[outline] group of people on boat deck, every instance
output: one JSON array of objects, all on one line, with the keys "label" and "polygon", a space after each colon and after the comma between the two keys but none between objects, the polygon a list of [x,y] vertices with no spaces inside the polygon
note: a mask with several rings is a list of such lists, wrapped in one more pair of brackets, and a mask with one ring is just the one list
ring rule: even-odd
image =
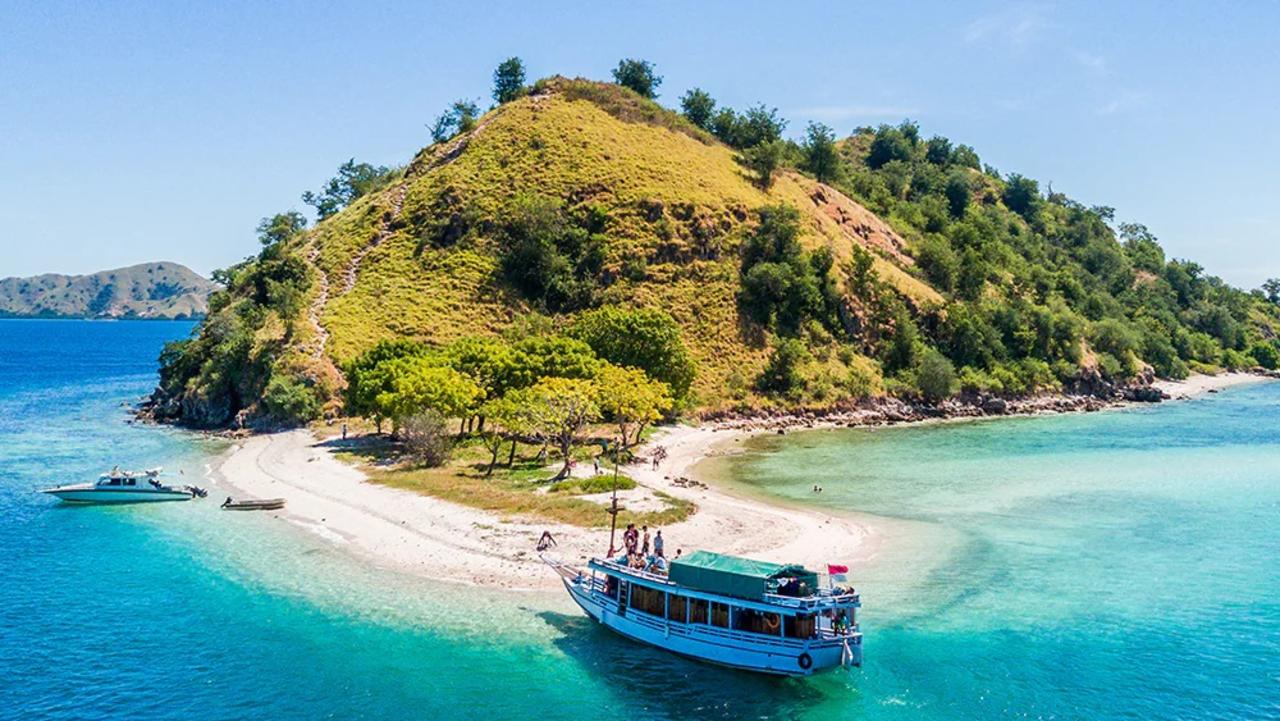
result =
[{"label": "group of people on boat deck", "polygon": [[[623,534],[624,549],[626,553],[627,565],[632,568],[663,573],[667,572],[667,560],[665,556],[664,540],[660,529],[656,530],[651,539],[647,524],[637,531],[635,523],[629,523]],[[681,552],[677,550],[677,558]]]}]

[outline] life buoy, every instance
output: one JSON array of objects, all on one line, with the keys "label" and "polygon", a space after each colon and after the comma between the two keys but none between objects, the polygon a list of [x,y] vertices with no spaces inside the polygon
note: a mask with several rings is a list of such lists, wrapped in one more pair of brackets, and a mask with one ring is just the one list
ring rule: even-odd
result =
[{"label": "life buoy", "polygon": [[798,664],[801,669],[807,670],[811,668],[813,662],[811,656],[807,653],[802,653],[798,658]]},{"label": "life buoy", "polygon": [[771,633],[775,632],[779,629],[780,617],[774,613],[769,615],[765,615],[763,623],[764,627]]}]

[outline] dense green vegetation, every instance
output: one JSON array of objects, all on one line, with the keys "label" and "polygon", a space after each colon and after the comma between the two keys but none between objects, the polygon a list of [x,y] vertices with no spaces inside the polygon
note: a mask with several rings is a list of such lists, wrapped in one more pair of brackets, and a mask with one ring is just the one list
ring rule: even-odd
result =
[{"label": "dense green vegetation", "polygon": [[574,447],[588,424],[606,420],[618,428],[618,444],[623,448],[637,441],[644,426],[672,411],[676,401],[672,388],[687,390],[693,371],[671,317],[651,310],[629,311],[610,306],[585,315],[570,329],[576,337],[541,333],[512,339],[465,337],[440,348],[401,339],[381,342],[347,365],[346,412],[372,418],[380,429],[387,419],[398,428],[405,420],[426,413],[459,420],[460,433],[481,435],[491,454],[489,472],[497,465],[503,443],[511,444],[509,459],[514,459],[516,443],[534,441],[558,450],[563,463],[559,478],[567,475]]},{"label": "dense green vegetation", "polygon": [[523,61],[510,57],[493,72],[493,109],[458,100],[430,125],[433,142],[402,171],[346,162],[320,192],[303,196],[322,220],[311,230],[296,212],[263,221],[261,253],[221,273],[209,318],[192,339],[169,347],[162,358],[161,415],[203,425],[225,425],[240,416],[289,422],[339,412],[429,431],[447,420],[488,453],[487,473],[521,441],[557,450],[566,464],[584,427],[607,421],[630,444],[657,417],[704,408],[829,405],[885,393],[937,402],[960,392],[1013,395],[1066,388],[1092,393],[1152,372],[1164,376],[1280,363],[1280,280],[1251,293],[1232,288],[1190,261],[1168,259],[1147,227],[1117,222],[1110,208],[1084,206],[1027,178],[984,166],[974,149],[937,136],[925,140],[913,122],[859,129],[843,140],[828,126],[810,123],[797,141],[785,138],[788,122],[763,103],[738,112],[697,88],[681,97],[679,114],[653,102],[662,81],[650,62],[626,58],[614,70],[615,84],[553,77],[526,86]]},{"label": "dense green vegetation", "polygon": [[1004,177],[989,167],[978,171],[979,159],[972,149],[937,136],[923,141],[914,123],[860,130],[841,144],[841,167],[837,186],[891,222],[910,241],[919,274],[947,296],[941,306],[912,309],[926,340],[958,366],[966,389],[1018,393],[1078,380],[1082,366],[1112,380],[1132,378],[1148,363],[1159,376],[1183,377],[1192,369],[1241,368],[1265,363],[1276,341],[1254,320],[1277,317],[1275,306],[1257,295],[1234,289],[1190,261],[1168,260],[1152,234],[1141,224],[1114,224],[1114,211],[1103,207],[1087,208],[1058,192],[1042,193],[1037,182],[1014,173]]},{"label": "dense green vegetation", "polygon": [[261,402],[260,414],[265,418],[284,422],[317,417],[324,399],[312,380],[286,371],[276,374],[275,363],[293,339],[312,280],[311,268],[289,243],[301,233],[307,221],[292,211],[265,219],[257,227],[262,248],[258,255],[213,275],[225,287],[210,297],[210,315],[191,339],[167,343],[160,357],[160,383],[155,412],[158,417],[180,419],[192,425],[211,427],[233,423],[240,412]]},{"label": "dense green vegetation", "polygon": [[[765,188],[784,164],[833,185],[886,219],[908,240],[917,275],[945,295],[945,302],[920,307],[879,280],[867,259],[856,258],[846,270],[858,323],[846,324],[846,334],[833,323],[833,296],[819,304],[818,288],[829,288],[830,259],[807,256],[797,243],[785,238],[764,263],[760,259],[760,235],[768,233],[769,211],[762,212],[761,233],[744,246],[741,306],[756,322],[795,337],[808,317],[880,360],[895,389],[936,400],[953,394],[955,367],[964,390],[1017,394],[1074,384],[1096,373],[1108,381],[1127,381],[1149,365],[1157,375],[1178,378],[1193,370],[1277,365],[1276,301],[1280,286],[1250,294],[1227,285],[1190,261],[1168,260],[1154,237],[1142,224],[1116,223],[1112,208],[1084,206],[1057,192],[1043,193],[1036,180],[982,166],[975,150],[937,135],[925,141],[913,122],[862,129],[840,143],[828,127],[811,123],[802,144],[780,140],[787,123],[761,104],[740,115],[717,106],[710,94],[694,88],[681,99],[684,115],[742,153],[742,160]],[[779,345],[760,387],[788,391],[805,380],[786,370],[797,365],[798,348]]]}]

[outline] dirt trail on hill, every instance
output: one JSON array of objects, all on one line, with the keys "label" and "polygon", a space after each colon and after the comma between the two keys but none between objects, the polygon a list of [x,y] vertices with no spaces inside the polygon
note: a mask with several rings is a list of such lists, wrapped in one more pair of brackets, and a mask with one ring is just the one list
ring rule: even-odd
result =
[{"label": "dirt trail on hill", "polygon": [[344,272],[344,280],[341,295],[345,295],[353,290],[357,282],[361,264],[367,255],[390,236],[392,222],[401,212],[408,190],[408,180],[399,185],[392,193],[392,206],[383,216],[378,231],[370,242],[353,257]]},{"label": "dirt trail on hill", "polygon": [[316,334],[316,339],[308,350],[308,355],[316,360],[321,360],[330,335],[320,322],[320,315],[328,301],[329,293],[329,284],[327,276],[317,265],[320,249],[313,236],[306,258],[310,266],[317,271],[319,291],[316,298],[308,308],[307,317]]}]

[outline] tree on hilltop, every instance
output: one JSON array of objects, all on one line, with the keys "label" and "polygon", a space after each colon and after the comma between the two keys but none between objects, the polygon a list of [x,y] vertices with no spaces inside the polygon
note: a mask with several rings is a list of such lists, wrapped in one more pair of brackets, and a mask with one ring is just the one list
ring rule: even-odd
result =
[{"label": "tree on hilltop", "polygon": [[316,210],[318,218],[322,220],[338,212],[359,198],[384,186],[392,172],[390,168],[362,163],[356,164],[353,157],[339,167],[337,175],[330,179],[318,194],[308,191],[303,193],[302,200]]},{"label": "tree on hilltop", "polygon": [[777,140],[758,144],[750,147],[743,151],[743,163],[757,175],[756,179],[761,188],[767,190],[772,186],[775,173],[782,163],[785,149],[781,141]]},{"label": "tree on hilltop", "polygon": [[708,93],[699,88],[692,88],[681,99],[681,110],[688,120],[700,128],[710,131],[712,127],[712,122],[715,111],[716,102]]},{"label": "tree on hilltop", "polygon": [[832,129],[824,124],[818,123],[810,123],[807,129],[805,142],[803,146],[805,169],[812,173],[819,182],[827,183],[834,180],[839,169],[839,159],[835,145],[835,135]]},{"label": "tree on hilltop", "polygon": [[634,91],[646,98],[653,99],[657,97],[657,88],[662,84],[662,77],[655,74],[654,64],[648,61],[627,58],[619,61],[618,65],[612,72],[615,82]]},{"label": "tree on hilltop", "polygon": [[1280,304],[1280,278],[1272,278],[1264,281],[1261,287],[1268,301],[1273,304]]},{"label": "tree on hilltop", "polygon": [[519,57],[513,56],[499,64],[493,74],[493,98],[497,103],[502,104],[518,98],[525,94],[525,71],[523,63]]},{"label": "tree on hilltop", "polygon": [[475,102],[463,99],[456,101],[446,110],[429,126],[433,142],[442,142],[462,133],[469,132],[474,129],[480,113],[478,106]]},{"label": "tree on hilltop", "polygon": [[298,212],[292,210],[262,219],[256,228],[259,241],[265,252],[278,247],[305,229],[307,222],[306,218]]}]

